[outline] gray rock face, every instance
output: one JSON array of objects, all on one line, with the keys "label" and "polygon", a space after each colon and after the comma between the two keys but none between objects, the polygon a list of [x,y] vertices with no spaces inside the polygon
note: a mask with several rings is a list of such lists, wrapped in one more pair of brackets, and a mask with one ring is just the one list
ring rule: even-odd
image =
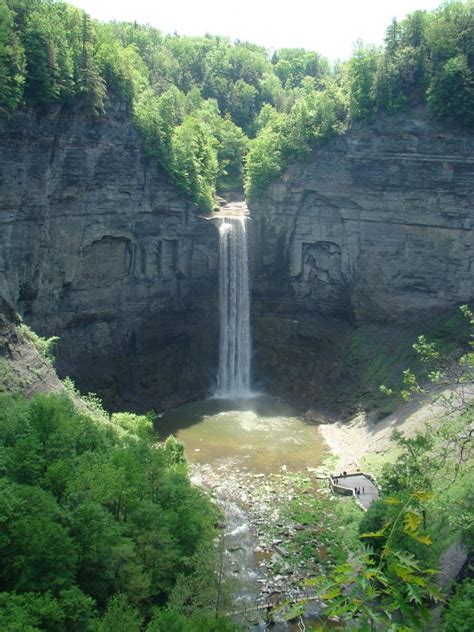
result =
[{"label": "gray rock face", "polygon": [[[261,200],[251,205],[255,239],[254,258],[254,326],[259,375],[273,375],[276,384],[287,389],[318,391],[318,384],[340,372],[327,360],[329,350],[334,364],[344,345],[345,335],[353,326],[371,322],[397,327],[422,323],[474,298],[474,134],[440,128],[428,120],[423,110],[395,117],[380,116],[369,124],[355,126],[344,136],[328,143],[314,152],[306,162],[293,164],[278,181],[271,185]],[[286,375],[294,373],[289,384]],[[285,366],[284,372],[275,367]]]},{"label": "gray rock face", "polygon": [[[0,294],[38,334],[61,336],[56,351],[59,373],[71,375],[83,390],[97,390],[111,408],[167,407],[205,394],[216,378],[218,341],[217,282],[218,233],[212,223],[200,219],[159,170],[143,156],[139,139],[126,111],[117,106],[105,118],[97,120],[56,109],[44,113],[20,112],[0,126]],[[389,356],[408,330],[424,331],[423,323],[474,297],[474,135],[437,128],[420,111],[392,118],[380,117],[319,148],[305,163],[294,163],[251,209],[252,250],[254,282],[252,326],[257,377],[273,390],[314,400],[330,391],[333,401],[343,381],[352,384],[365,361],[366,335],[389,340]]]},{"label": "gray rock face", "polygon": [[137,134],[126,111],[116,106],[106,117],[97,120],[55,109],[46,113],[20,112],[0,126],[0,294],[23,315],[25,321],[39,334],[61,336],[56,351],[59,373],[71,375],[82,389],[93,389],[100,393],[111,407],[126,406],[137,408],[168,406],[205,393],[215,376],[217,357],[217,232],[211,223],[198,218],[192,205],[182,198],[153,164],[144,157]]}]

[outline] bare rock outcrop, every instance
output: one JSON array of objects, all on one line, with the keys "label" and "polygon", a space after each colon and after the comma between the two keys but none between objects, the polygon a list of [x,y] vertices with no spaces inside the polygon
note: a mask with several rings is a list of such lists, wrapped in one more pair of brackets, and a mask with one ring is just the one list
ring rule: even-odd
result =
[{"label": "bare rock outcrop", "polygon": [[217,233],[211,223],[200,220],[192,204],[183,198],[169,182],[165,175],[143,155],[140,139],[126,110],[117,104],[104,117],[96,119],[55,107],[44,112],[21,111],[0,125],[0,294],[22,315],[26,323],[42,336],[60,336],[56,350],[58,373],[71,376],[83,391],[93,389],[103,396],[108,406],[142,408],[169,406],[206,393],[215,372],[217,353],[215,331],[216,307]]},{"label": "bare rock outcrop", "polygon": [[319,147],[307,160],[293,164],[251,207],[254,230],[254,325],[258,375],[276,388],[305,395],[319,392],[322,384],[336,385],[346,367],[347,341],[355,328],[370,323],[387,331],[387,336],[398,337],[400,330],[417,329],[474,298],[474,133],[439,127],[421,109],[390,117],[379,115],[368,123],[354,125],[346,134]]}]

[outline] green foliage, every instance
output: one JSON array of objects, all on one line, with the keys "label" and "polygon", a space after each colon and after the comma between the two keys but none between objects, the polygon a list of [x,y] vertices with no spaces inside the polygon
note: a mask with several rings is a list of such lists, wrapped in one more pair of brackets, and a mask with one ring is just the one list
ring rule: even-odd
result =
[{"label": "green foliage", "polygon": [[250,142],[249,149],[246,160],[246,193],[251,198],[255,196],[277,176],[281,173],[290,158],[306,156],[314,146],[342,132],[346,125],[345,119],[346,115],[345,97],[334,81],[328,79],[323,82],[325,90],[315,90],[313,82],[308,80],[303,83],[299,96],[287,113],[277,112],[271,105],[263,107],[257,122],[260,131],[256,138]]},{"label": "green foliage", "polygon": [[[60,605],[59,600],[55,598],[48,592],[44,594],[30,593],[19,594],[2,592],[0,595],[0,623],[1,629],[10,632],[36,632],[42,630],[62,630],[66,631],[64,624],[65,615]],[[87,630],[88,626],[82,629]]]},{"label": "green foliage", "polygon": [[5,0],[0,0],[0,107],[8,111],[12,111],[20,103],[22,96],[24,80],[25,64],[24,51],[21,45],[17,34],[14,29],[14,15]]},{"label": "green foliage", "polygon": [[164,450],[166,455],[167,461],[170,465],[181,465],[185,463],[186,459],[183,445],[177,441],[173,435],[170,435],[166,440],[164,446]]},{"label": "green foliage", "polygon": [[441,390],[436,399],[449,413],[463,411],[470,406],[466,400],[465,386],[474,383],[474,354],[469,350],[473,347],[474,329],[474,322],[473,315],[468,306],[464,305],[459,309],[464,319],[469,338],[460,354],[458,345],[454,345],[443,339],[428,341],[424,335],[418,337],[418,341],[413,346],[419,360],[421,370],[417,373],[410,369],[405,370],[403,374],[403,383],[404,387],[401,392],[403,399],[409,399],[414,393],[427,393],[426,385],[430,383],[440,387],[450,388],[450,392],[446,393]]},{"label": "green foliage", "polygon": [[467,57],[462,54],[447,60],[434,76],[433,81],[428,91],[428,104],[434,116],[439,119],[461,124],[466,127],[472,127],[474,123],[474,77],[469,67]]},{"label": "green foliage", "polygon": [[174,130],[182,120],[183,93],[173,87],[163,93],[160,97],[156,97],[149,88],[139,94],[134,104],[134,114],[137,125],[141,132],[144,139],[144,147],[148,154],[153,157],[161,164],[171,169],[173,162],[172,142]]},{"label": "green foliage", "polygon": [[[151,605],[164,605],[179,583],[187,583],[189,599],[203,603],[195,592],[214,585],[214,555],[212,544],[215,532],[216,512],[202,493],[191,486],[187,478],[182,447],[176,443],[160,449],[152,444],[152,415],[144,417],[127,413],[116,413],[109,419],[94,419],[78,411],[65,394],[36,396],[30,400],[23,397],[2,395],[0,401],[0,545],[2,561],[0,568],[0,600],[5,605],[0,616],[1,628],[7,630],[94,630],[94,620],[105,610],[98,629],[140,630]],[[206,550],[207,566],[202,564],[201,550]],[[199,566],[201,581],[194,581]]]},{"label": "green foliage", "polygon": [[470,632],[474,627],[474,582],[471,580],[466,580],[457,587],[456,591],[449,601],[443,616],[444,628],[445,632]]},{"label": "green foliage", "polygon": [[165,36],[157,29],[132,23],[97,23],[81,10],[58,0],[0,0],[0,108],[8,113],[24,103],[43,108],[55,103],[80,109],[90,116],[101,116],[116,98],[130,107],[149,156],[158,163],[180,189],[203,210],[211,209],[216,186],[221,191],[242,187],[245,173],[245,188],[250,197],[257,195],[295,158],[304,158],[312,148],[334,135],[343,133],[351,119],[367,119],[378,111],[396,112],[406,105],[427,103],[435,119],[472,128],[474,117],[472,0],[448,2],[433,12],[415,11],[401,22],[393,21],[387,29],[384,48],[376,48],[358,44],[351,59],[335,68],[315,52],[297,48],[276,50],[271,58],[260,46],[213,36],[197,37]]},{"label": "green foliage", "polygon": [[[451,346],[432,343],[423,335],[413,346],[419,360],[419,365],[431,381],[451,388],[453,396],[443,394],[436,398],[445,413],[412,437],[406,437],[397,431],[392,438],[397,447],[396,462],[385,464],[380,475],[381,498],[370,506],[359,526],[360,539],[367,548],[355,553],[349,562],[339,565],[327,580],[320,578],[313,583],[321,585],[319,596],[329,602],[328,614],[340,616],[346,628],[405,630],[422,630],[430,618],[429,603],[443,598],[432,583],[441,557],[451,544],[461,541],[471,551],[474,538],[473,506],[474,470],[473,454],[472,401],[464,397],[464,386],[473,382],[472,352],[453,355]],[[461,588],[459,601],[455,598],[445,616],[446,630],[462,629],[463,621],[468,621],[466,629],[472,628],[468,612],[472,607],[472,595],[468,584],[465,595]],[[416,392],[424,391],[416,374],[409,369],[404,372],[405,392],[407,397]],[[474,324],[471,310],[465,305],[460,309],[470,328]],[[452,319],[451,325],[458,332],[460,326]],[[466,349],[472,347],[472,335]],[[457,618],[458,604],[460,613],[467,613]]]},{"label": "green foliage", "polygon": [[271,183],[282,172],[285,165],[283,149],[284,140],[281,132],[280,121],[277,121],[275,127],[268,127],[261,131],[257,138],[251,143],[246,162],[246,192],[249,198],[253,197]]},{"label": "green foliage", "polygon": [[349,113],[353,118],[366,119],[374,112],[376,100],[375,93],[375,80],[378,61],[379,51],[372,47],[364,47],[361,43],[356,49],[352,57],[347,64],[345,68],[346,75],[344,80],[349,96]]},{"label": "green foliage", "polygon": [[173,179],[183,191],[196,201],[199,207],[208,210],[212,210],[218,168],[216,148],[212,138],[206,133],[206,129],[200,121],[191,116],[187,116],[179,126],[174,130],[171,143],[173,167]]},{"label": "green foliage", "polygon": [[51,363],[54,361],[53,349],[54,345],[59,341],[59,337],[55,336],[48,338],[44,338],[38,335],[33,331],[25,324],[21,324],[20,330],[33,344],[42,357]]},{"label": "green foliage", "polygon": [[157,609],[150,623],[147,628],[147,632],[237,632],[238,628],[233,624],[222,616],[216,617],[212,615],[199,615],[185,616],[179,610],[170,607],[163,609]]},{"label": "green foliage", "polygon": [[272,61],[274,67],[274,71],[283,86],[287,89],[296,88],[300,86],[306,77],[311,77],[316,79],[320,79],[326,76],[329,72],[329,65],[327,61],[315,52],[309,51],[302,49],[280,49],[273,54]]},{"label": "green foliage", "polygon": [[150,438],[153,430],[153,424],[155,416],[152,411],[145,416],[131,413],[114,413],[111,417],[111,423],[118,426],[127,432],[142,439]]},{"label": "green foliage", "polygon": [[137,608],[133,607],[129,602],[125,594],[118,594],[109,601],[107,609],[97,627],[97,632],[141,632],[143,625],[143,616],[141,616]]},{"label": "green foliage", "polygon": [[404,546],[407,538],[423,547],[432,543],[422,530],[423,520],[419,508],[426,499],[424,492],[415,492],[402,501],[399,497],[385,499],[386,506],[391,508],[391,512],[380,512],[382,505],[378,503],[372,513],[360,525],[373,525],[377,530],[360,534],[364,539],[378,543],[383,540],[382,546],[376,543],[376,548],[355,553],[348,562],[337,567],[327,580],[317,580],[321,598],[329,602],[328,614],[340,617],[350,629],[356,619],[366,630],[385,629],[397,630],[420,629],[429,618],[428,601],[438,601],[441,597],[432,580],[435,571],[422,562],[423,550],[418,558]]},{"label": "green foliage", "polygon": [[209,135],[215,139],[214,143],[217,153],[218,170],[216,183],[219,190],[223,192],[233,188],[241,188],[243,177],[243,163],[248,147],[248,139],[240,127],[236,125],[228,114],[224,119],[220,114],[217,101],[212,99],[203,100],[198,91],[194,90],[186,96],[186,110],[192,112],[194,117],[204,125]]},{"label": "green foliage", "polygon": [[96,55],[96,49],[94,39],[94,35],[90,18],[87,14],[82,13],[82,44],[80,57],[80,61],[77,65],[76,88],[76,94],[85,106],[86,110],[95,114],[100,114],[104,112],[104,108],[106,96],[106,84],[101,74],[100,69]]}]

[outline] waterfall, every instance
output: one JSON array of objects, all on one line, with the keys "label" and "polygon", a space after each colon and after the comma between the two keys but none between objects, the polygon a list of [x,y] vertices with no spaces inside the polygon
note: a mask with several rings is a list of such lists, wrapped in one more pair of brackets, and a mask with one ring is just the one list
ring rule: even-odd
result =
[{"label": "waterfall", "polygon": [[219,246],[220,250],[219,281],[220,335],[218,384],[216,395],[223,397],[247,396],[250,391],[250,372],[251,350],[250,327],[250,301],[246,217],[241,216],[219,218]]}]

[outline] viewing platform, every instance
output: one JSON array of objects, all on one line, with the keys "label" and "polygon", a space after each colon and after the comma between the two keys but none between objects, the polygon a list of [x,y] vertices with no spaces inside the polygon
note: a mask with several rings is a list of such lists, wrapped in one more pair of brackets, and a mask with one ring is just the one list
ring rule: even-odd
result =
[{"label": "viewing platform", "polygon": [[360,472],[357,472],[352,474],[344,473],[340,475],[333,475],[329,476],[330,488],[336,493],[343,495],[353,495],[355,500],[364,511],[368,509],[372,502],[379,497],[379,489],[375,480],[371,475]]}]

